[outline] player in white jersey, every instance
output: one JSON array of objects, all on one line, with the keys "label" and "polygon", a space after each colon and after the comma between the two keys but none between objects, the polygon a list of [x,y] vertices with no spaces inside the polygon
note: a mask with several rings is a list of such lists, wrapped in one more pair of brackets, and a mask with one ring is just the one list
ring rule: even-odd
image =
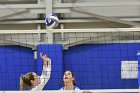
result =
[{"label": "player in white jersey", "polygon": [[34,91],[35,90],[42,90],[50,78],[51,70],[51,59],[49,58],[45,55],[43,56],[41,52],[40,55],[40,56],[43,60],[43,68],[41,77],[39,76],[34,72],[30,72],[25,75],[22,75],[20,78],[20,90],[26,90],[26,87],[28,87],[28,90]]},{"label": "player in white jersey", "polygon": [[65,72],[63,76],[64,87],[63,87],[60,89],[58,90],[81,90],[76,86],[76,82],[73,72],[68,70],[68,71]]}]

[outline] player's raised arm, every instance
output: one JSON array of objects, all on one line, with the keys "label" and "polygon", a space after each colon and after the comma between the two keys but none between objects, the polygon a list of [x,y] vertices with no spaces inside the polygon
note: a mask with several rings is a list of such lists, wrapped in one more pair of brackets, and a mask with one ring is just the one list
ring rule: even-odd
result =
[{"label": "player's raised arm", "polygon": [[37,84],[39,85],[35,87],[31,90],[33,91],[34,90],[42,90],[50,78],[51,72],[51,59],[47,57],[49,56],[45,55],[47,54],[43,55],[40,51],[40,58],[42,58],[43,62],[43,67],[42,74],[40,78],[40,84]]}]

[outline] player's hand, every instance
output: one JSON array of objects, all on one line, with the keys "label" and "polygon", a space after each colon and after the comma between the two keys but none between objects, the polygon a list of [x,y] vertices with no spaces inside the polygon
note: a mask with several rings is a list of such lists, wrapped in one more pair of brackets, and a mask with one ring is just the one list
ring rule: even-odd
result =
[{"label": "player's hand", "polygon": [[48,61],[50,59],[46,56],[48,55],[43,55],[41,51],[40,53],[40,57],[45,61]]}]

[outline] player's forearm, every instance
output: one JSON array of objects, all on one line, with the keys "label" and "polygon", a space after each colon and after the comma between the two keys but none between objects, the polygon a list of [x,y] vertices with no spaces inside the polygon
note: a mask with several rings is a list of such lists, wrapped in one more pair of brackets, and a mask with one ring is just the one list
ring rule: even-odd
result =
[{"label": "player's forearm", "polygon": [[46,67],[51,68],[51,59],[49,57],[48,62],[48,66]]},{"label": "player's forearm", "polygon": [[47,67],[47,60],[44,60],[43,62],[43,66],[46,67]]},{"label": "player's forearm", "polygon": [[[44,67],[49,67],[51,64],[51,59],[49,57],[48,60],[44,60],[43,63],[43,65]],[[48,66],[47,66],[47,62],[48,62]]]},{"label": "player's forearm", "polygon": [[43,75],[48,78],[50,77],[51,71],[51,59],[48,59],[48,64],[44,64],[43,67],[42,75]]}]

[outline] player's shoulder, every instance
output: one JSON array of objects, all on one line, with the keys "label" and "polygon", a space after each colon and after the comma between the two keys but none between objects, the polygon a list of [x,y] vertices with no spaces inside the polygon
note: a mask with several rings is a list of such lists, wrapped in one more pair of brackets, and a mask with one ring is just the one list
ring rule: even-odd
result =
[{"label": "player's shoulder", "polygon": [[[76,86],[75,85],[73,90],[80,90],[80,88]],[[64,90],[64,87],[63,87],[58,90]]]},{"label": "player's shoulder", "polygon": [[64,90],[64,87],[63,87],[58,90]]},{"label": "player's shoulder", "polygon": [[74,86],[74,90],[80,90],[80,88],[76,86]]}]

